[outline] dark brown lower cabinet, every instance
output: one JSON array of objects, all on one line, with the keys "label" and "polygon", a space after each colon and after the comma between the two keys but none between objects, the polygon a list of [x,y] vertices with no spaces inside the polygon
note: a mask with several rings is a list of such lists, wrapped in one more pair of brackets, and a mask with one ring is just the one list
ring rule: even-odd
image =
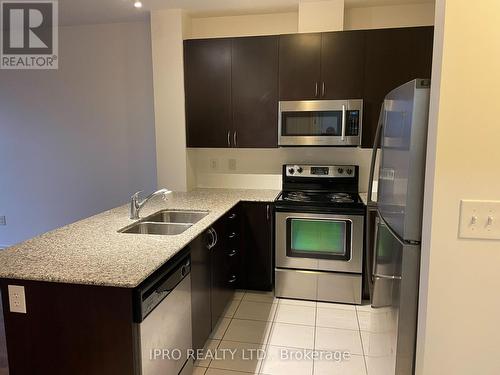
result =
[{"label": "dark brown lower cabinet", "polygon": [[210,249],[212,277],[211,278],[211,303],[212,329],[214,329],[218,321],[223,315],[225,307],[232,298],[234,291],[234,287],[230,282],[230,274],[228,254],[228,234],[226,218],[221,219],[212,227],[216,234],[217,241],[214,247]]},{"label": "dark brown lower cabinet", "polygon": [[191,271],[192,289],[192,315],[193,349],[201,349],[204,345],[214,327],[222,316],[227,305],[232,299],[238,281],[239,261],[238,251],[235,252],[239,244],[240,232],[240,227],[238,223],[239,217],[235,208],[219,220],[206,232],[190,243],[192,267]]},{"label": "dark brown lower cabinet", "polygon": [[210,252],[208,248],[209,241],[211,241],[210,237],[208,233],[204,233],[191,242],[190,246],[191,254],[191,293],[192,307],[192,333],[193,349],[199,349],[203,348],[206,341],[209,336],[212,329],[212,321],[211,314],[209,309],[211,296],[211,265]]},{"label": "dark brown lower cabinet", "polygon": [[242,259],[240,271],[242,279],[240,286],[245,289],[249,289],[270,291],[273,287],[273,219],[273,207],[272,203],[251,202],[244,202],[240,204],[242,235],[241,245]]},{"label": "dark brown lower cabinet", "polygon": [[[67,284],[4,279],[0,280],[8,351],[9,370],[11,375],[107,375],[111,374],[134,375],[134,339],[132,315],[132,289]],[[10,313],[8,307],[7,285],[20,285],[25,287],[28,314]]]}]

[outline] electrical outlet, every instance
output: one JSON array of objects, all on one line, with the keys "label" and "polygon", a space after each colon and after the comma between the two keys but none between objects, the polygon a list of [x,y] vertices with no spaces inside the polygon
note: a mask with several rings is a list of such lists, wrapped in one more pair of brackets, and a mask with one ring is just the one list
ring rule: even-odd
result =
[{"label": "electrical outlet", "polygon": [[229,159],[228,162],[228,169],[231,170],[236,170],[237,168],[237,166],[236,159]]},{"label": "electrical outlet", "polygon": [[500,201],[461,200],[459,236],[462,238],[489,239],[500,239]]},{"label": "electrical outlet", "polygon": [[5,224],[6,226],[6,216],[0,216],[0,225],[4,226]]},{"label": "electrical outlet", "polygon": [[8,285],[8,292],[9,300],[10,312],[17,313],[22,313],[27,314],[26,305],[25,294],[25,290],[24,286]]},{"label": "electrical outlet", "polygon": [[216,159],[210,159],[210,169],[213,170],[217,170],[218,168],[218,160]]}]

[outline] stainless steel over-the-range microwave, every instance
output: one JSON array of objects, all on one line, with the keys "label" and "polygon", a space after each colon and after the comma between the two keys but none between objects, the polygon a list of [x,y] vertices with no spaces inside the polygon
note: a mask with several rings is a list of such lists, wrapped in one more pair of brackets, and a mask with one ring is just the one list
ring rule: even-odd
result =
[{"label": "stainless steel over-the-range microwave", "polygon": [[361,142],[363,107],[363,99],[351,99],[347,100],[318,100],[296,101],[279,101],[278,132],[279,146],[359,146]]}]

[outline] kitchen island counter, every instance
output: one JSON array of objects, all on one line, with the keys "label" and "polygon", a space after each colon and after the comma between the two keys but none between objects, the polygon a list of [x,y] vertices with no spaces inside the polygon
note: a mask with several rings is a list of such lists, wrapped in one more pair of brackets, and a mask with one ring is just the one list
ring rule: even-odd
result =
[{"label": "kitchen island counter", "polygon": [[133,223],[129,218],[129,203],[46,233],[0,252],[0,278],[118,287],[134,288],[201,234],[227,212],[241,201],[273,202],[279,193],[279,190],[198,189],[187,193],[173,192],[165,202],[159,196],[149,201],[141,212],[143,218],[163,209],[208,210],[209,214],[179,235],[151,235],[118,233],[119,230]]}]

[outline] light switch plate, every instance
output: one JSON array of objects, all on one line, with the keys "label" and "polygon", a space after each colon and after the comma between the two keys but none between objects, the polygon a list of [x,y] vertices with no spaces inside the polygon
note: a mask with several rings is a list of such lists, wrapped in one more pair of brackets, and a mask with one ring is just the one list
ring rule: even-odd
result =
[{"label": "light switch plate", "polygon": [[6,226],[6,216],[2,216],[4,215],[0,216],[0,225],[4,226],[5,224]]},{"label": "light switch plate", "polygon": [[461,200],[459,232],[459,237],[463,238],[486,239],[493,239],[500,240],[500,201],[465,200]]},{"label": "light switch plate", "polygon": [[9,302],[10,312],[17,313],[22,313],[26,314],[27,312],[26,307],[25,290],[24,286],[8,285],[8,290]]}]

